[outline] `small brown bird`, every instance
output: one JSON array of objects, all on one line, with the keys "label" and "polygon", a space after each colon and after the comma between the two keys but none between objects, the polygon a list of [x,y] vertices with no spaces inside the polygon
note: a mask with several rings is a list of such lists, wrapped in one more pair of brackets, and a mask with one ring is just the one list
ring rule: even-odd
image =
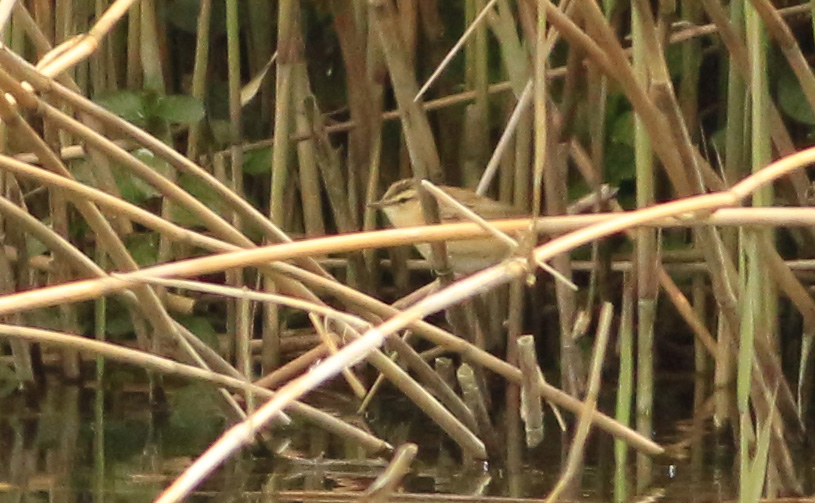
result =
[{"label": "small brown bird", "polygon": [[[507,245],[493,237],[453,241],[446,243],[449,264],[455,274],[467,275],[495,264],[506,258],[511,253]],[[419,226],[425,223],[419,195],[415,189],[415,179],[403,179],[391,185],[380,200],[371,204],[373,208],[381,209],[395,228]],[[523,213],[511,206],[478,194],[468,189],[446,186],[438,186],[447,194],[486,220],[522,217]],[[468,221],[446,202],[439,199],[439,210],[442,223],[450,223]],[[431,246],[427,244],[415,244],[416,248],[425,259],[429,259],[431,254]]]}]

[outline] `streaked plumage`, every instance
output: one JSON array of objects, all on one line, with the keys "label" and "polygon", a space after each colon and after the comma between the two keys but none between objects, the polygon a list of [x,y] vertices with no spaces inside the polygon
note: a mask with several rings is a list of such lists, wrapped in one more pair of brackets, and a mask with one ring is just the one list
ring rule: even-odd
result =
[{"label": "streaked plumage", "polygon": [[[447,242],[448,259],[451,267],[455,273],[464,275],[470,274],[499,262],[508,256],[509,250],[504,244],[493,238],[481,238],[476,239]],[[405,179],[394,183],[388,188],[381,200],[371,206],[381,209],[395,228],[423,225],[424,219],[420,202],[417,196],[414,179]],[[477,194],[471,190],[447,186],[438,186],[445,192],[486,220],[519,217],[524,215],[511,206]],[[442,223],[460,222],[464,220],[458,212],[443,201],[439,201],[439,210]],[[424,258],[430,259],[431,249],[430,244],[416,244],[415,246]]]}]

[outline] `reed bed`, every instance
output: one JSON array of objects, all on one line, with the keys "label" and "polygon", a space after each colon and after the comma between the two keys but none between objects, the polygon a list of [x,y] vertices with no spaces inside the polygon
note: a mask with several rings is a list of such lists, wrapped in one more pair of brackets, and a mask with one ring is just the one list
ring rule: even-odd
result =
[{"label": "reed bed", "polygon": [[[551,439],[542,417],[552,408],[566,439],[561,480],[544,497],[553,502],[575,486],[590,429],[615,437],[615,502],[650,492],[653,457],[682,454],[653,441],[655,396],[660,390],[659,342],[680,323],[693,338],[693,359],[684,370],[700,375],[688,414],[731,435],[739,454],[740,500],[799,494],[805,489],[792,453],[813,421],[811,350],[815,329],[815,302],[812,298],[815,215],[808,167],[814,162],[815,78],[808,62],[812,37],[810,4],[777,6],[765,0],[679,3],[503,0],[275,2],[120,0],[109,2],[17,2],[0,12],[5,44],[0,49],[0,173],[3,238],[0,346],[23,388],[41,380],[42,345],[65,379],[84,379],[95,357],[96,379],[104,380],[104,359],[142,367],[152,377],[172,375],[218,387],[221,409],[232,425],[156,499],[163,503],[179,501],[241,448],[275,438],[277,427],[304,420],[392,462],[362,497],[386,502],[409,471],[418,447],[392,443],[301,400],[333,381],[364,410],[386,380],[456,444],[462,460],[488,460],[510,473],[507,496],[521,496],[521,467],[536,445]],[[406,177],[465,187],[512,205],[529,218],[441,225],[433,185],[424,190],[425,227],[386,229],[372,205],[392,182]],[[445,242],[507,233],[514,251],[506,261],[463,278],[450,273]],[[192,318],[218,328],[221,344],[209,343],[181,320]],[[616,385],[616,410],[611,418],[597,404]],[[409,245],[430,242],[434,254],[417,263]],[[631,449],[637,451],[633,476],[627,471]]]}]

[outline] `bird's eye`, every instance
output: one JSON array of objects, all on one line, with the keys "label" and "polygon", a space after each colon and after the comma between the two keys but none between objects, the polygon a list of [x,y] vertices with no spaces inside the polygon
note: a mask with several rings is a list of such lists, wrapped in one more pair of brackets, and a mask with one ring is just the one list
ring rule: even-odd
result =
[{"label": "bird's eye", "polygon": [[405,196],[400,198],[397,201],[398,204],[403,204],[409,201],[410,199],[409,197]]}]

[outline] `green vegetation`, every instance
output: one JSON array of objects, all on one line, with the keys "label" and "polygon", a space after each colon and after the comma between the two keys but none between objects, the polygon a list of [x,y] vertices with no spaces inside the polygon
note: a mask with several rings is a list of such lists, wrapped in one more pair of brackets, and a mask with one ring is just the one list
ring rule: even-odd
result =
[{"label": "green vegetation", "polygon": [[[815,82],[810,5],[776,6],[765,0],[685,3],[468,0],[461,2],[194,0],[119,2],[19,2],[6,25],[0,55],[0,236],[0,401],[31,390],[54,376],[87,381],[96,367],[96,421],[104,422],[105,390],[143,379],[153,400],[168,389],[169,430],[204,450],[226,423],[246,426],[214,444],[219,456],[205,457],[158,501],[177,501],[241,446],[258,441],[272,452],[281,426],[303,420],[341,437],[355,454],[388,455],[404,435],[376,437],[360,425],[297,401],[316,388],[342,391],[356,407],[359,422],[386,379],[456,446],[465,460],[485,459],[508,470],[506,495],[526,495],[521,467],[535,455],[523,441],[542,432],[540,401],[567,411],[568,439],[577,438],[560,485],[545,488],[554,501],[578,469],[588,426],[615,438],[615,501],[627,501],[652,486],[654,456],[678,455],[652,440],[664,380],[675,371],[698,375],[693,402],[673,404],[684,419],[693,417],[698,438],[706,425],[735,434],[742,502],[802,492],[792,453],[813,424],[811,349],[815,330],[812,265],[815,243],[810,166],[815,160]],[[488,231],[446,227],[375,232],[386,223],[372,206],[391,183],[408,176],[475,190],[541,219],[536,232],[525,218],[488,232],[509,232],[507,261],[463,279],[452,276],[443,245],[435,245],[430,260],[419,260],[408,245]],[[417,451],[408,447],[394,464],[392,479],[366,497],[388,497]],[[421,192],[425,223],[446,223],[450,204]],[[115,377],[97,356],[139,366],[148,372]],[[542,365],[519,361],[517,342],[528,333]],[[98,424],[95,455],[104,472],[104,435],[127,436]],[[432,279],[434,267],[440,287],[420,299],[399,300]],[[593,414],[607,411],[598,389],[616,394],[616,419]],[[194,455],[184,443],[165,442],[173,456]],[[620,339],[619,353],[601,344],[611,329]],[[630,449],[637,450],[635,476],[626,478]],[[181,388],[165,373],[197,382]],[[589,347],[598,358],[589,372]]]}]

